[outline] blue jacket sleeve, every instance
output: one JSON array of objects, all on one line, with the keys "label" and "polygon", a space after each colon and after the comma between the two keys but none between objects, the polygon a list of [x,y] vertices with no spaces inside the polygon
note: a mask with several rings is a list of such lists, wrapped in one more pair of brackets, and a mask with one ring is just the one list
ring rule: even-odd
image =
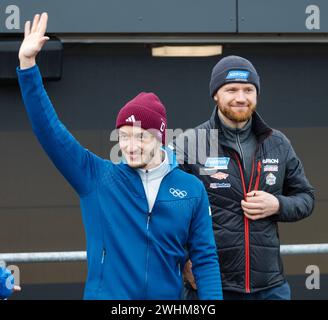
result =
[{"label": "blue jacket sleeve", "polygon": [[6,299],[12,294],[14,285],[14,278],[10,271],[7,269],[1,266],[0,267],[0,299]]},{"label": "blue jacket sleeve", "polygon": [[207,194],[205,189],[202,184],[202,195],[193,215],[191,223],[188,245],[189,256],[192,262],[192,269],[196,282],[198,290],[198,295],[201,300],[222,300],[222,292],[221,277],[213,230],[211,212]]},{"label": "blue jacket sleeve", "polygon": [[24,103],[34,132],[43,148],[54,164],[77,192],[81,196],[89,193],[95,188],[96,180],[95,159],[98,157],[80,145],[78,141],[74,138],[60,121],[48,96],[44,88],[41,75],[38,67],[36,64],[34,67],[22,70],[17,68],[18,79]]}]

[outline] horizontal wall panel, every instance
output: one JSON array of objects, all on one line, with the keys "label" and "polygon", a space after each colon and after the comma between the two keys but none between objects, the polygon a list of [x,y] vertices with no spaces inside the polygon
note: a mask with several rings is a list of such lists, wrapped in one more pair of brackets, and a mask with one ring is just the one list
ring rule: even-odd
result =
[{"label": "horizontal wall panel", "polygon": [[40,1],[34,0],[14,0],[15,8],[10,0],[2,0],[0,6],[0,33],[23,32],[24,28],[24,21],[31,19],[35,13],[46,11],[49,13],[49,26],[48,31],[52,33],[160,33],[218,32],[236,32],[236,0],[207,0],[197,1],[181,0],[177,1],[173,0],[96,0],[92,1],[70,0],[59,0],[55,1],[47,0]]}]

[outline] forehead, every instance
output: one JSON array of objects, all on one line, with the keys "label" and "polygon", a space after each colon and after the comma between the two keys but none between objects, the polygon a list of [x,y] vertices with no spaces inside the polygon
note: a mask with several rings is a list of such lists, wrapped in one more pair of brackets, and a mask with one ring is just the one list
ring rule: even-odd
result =
[{"label": "forehead", "polygon": [[246,89],[251,88],[256,89],[255,85],[254,85],[250,83],[239,83],[236,82],[232,83],[228,83],[221,87],[220,89],[225,90],[234,88],[235,89]]},{"label": "forehead", "polygon": [[147,132],[148,131],[138,126],[123,126],[119,128],[119,132],[121,133],[130,135],[133,134],[133,135],[143,133],[143,134]]}]

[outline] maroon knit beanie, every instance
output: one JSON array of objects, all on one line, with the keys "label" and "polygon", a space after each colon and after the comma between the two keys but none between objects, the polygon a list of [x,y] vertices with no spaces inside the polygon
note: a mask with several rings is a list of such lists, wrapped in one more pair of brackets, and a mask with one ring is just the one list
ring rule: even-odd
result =
[{"label": "maroon knit beanie", "polygon": [[153,132],[158,140],[165,144],[165,131],[167,123],[166,114],[166,110],[164,106],[158,97],[153,93],[148,93],[142,92],[123,106],[119,112],[116,121],[116,128],[119,128],[123,126],[128,125],[133,126],[135,122],[140,122],[140,127],[146,130],[153,129],[157,129]]}]

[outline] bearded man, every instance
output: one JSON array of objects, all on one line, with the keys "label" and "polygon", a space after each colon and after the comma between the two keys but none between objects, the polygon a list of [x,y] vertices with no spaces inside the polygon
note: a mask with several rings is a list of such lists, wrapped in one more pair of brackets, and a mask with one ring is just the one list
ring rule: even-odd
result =
[{"label": "bearded man", "polygon": [[[197,176],[204,184],[207,190],[211,206],[213,227],[220,263],[224,299],[291,299],[290,289],[283,272],[283,266],[280,254],[280,243],[277,223],[298,221],[309,216],[314,209],[314,190],[306,178],[303,167],[290,142],[283,133],[268,126],[256,111],[257,99],[260,89],[260,80],[257,72],[251,62],[244,58],[236,56],[227,56],[219,61],[213,68],[210,83],[210,94],[216,104],[214,111],[210,119],[204,123],[178,137],[173,144],[182,169]],[[184,267],[185,285],[185,299],[197,299],[197,288],[193,278],[192,259]]]}]

